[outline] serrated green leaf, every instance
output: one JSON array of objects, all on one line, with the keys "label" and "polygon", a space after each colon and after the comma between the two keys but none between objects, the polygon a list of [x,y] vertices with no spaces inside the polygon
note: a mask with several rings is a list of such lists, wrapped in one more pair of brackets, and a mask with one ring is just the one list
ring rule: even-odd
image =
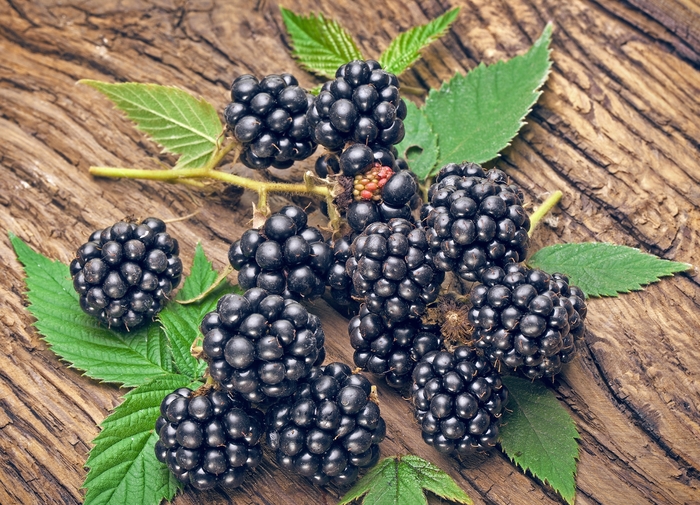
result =
[{"label": "serrated green leaf", "polygon": [[459,488],[452,478],[433,464],[416,456],[409,455],[401,457],[392,457],[383,459],[347,492],[341,499],[338,505],[344,505],[358,499],[365,505],[401,505],[405,504],[418,505],[428,503],[423,490],[427,490],[444,499],[457,503],[471,505],[473,502],[463,490]]},{"label": "serrated green leaf", "polygon": [[557,491],[568,503],[573,504],[575,495],[575,476],[579,450],[577,440],[579,436],[572,418],[550,390],[540,383],[513,376],[503,376],[503,380],[509,392],[509,399],[501,426],[500,437],[501,448],[512,461]]},{"label": "serrated green leaf", "polygon": [[157,378],[127,393],[123,402],[102,424],[102,432],[93,440],[94,446],[86,463],[89,471],[83,486],[87,489],[84,505],[158,505],[162,499],[170,500],[181,486],[164,464],[156,459],[154,449],[158,436],[153,429],[160,412],[160,404],[165,396],[180,387],[196,388],[199,384],[191,382],[189,378],[175,374]]},{"label": "serrated green leaf", "polygon": [[531,266],[552,273],[563,273],[569,276],[570,283],[579,287],[589,296],[615,296],[619,293],[625,293],[643,289],[643,285],[659,281],[660,277],[669,276],[690,269],[692,265],[662,259],[631,247],[606,243],[578,243],[576,244],[559,244],[546,247],[534,254],[527,262]]},{"label": "serrated green leaf", "polygon": [[420,58],[420,51],[444,35],[459,13],[460,8],[455,8],[424,25],[414,27],[396,37],[382,54],[378,60],[384,70],[397,75],[401,74]]},{"label": "serrated green leaf", "polygon": [[540,37],[527,52],[508,61],[500,61],[487,67],[482,63],[465,76],[457,74],[439,90],[431,90],[423,109],[439,139],[439,167],[451,162],[458,163],[466,161],[482,163],[495,158],[502,149],[509,145],[523,124],[523,120],[541,94],[540,90],[547,78],[551,65],[549,45],[553,25],[548,24]]},{"label": "serrated green leaf", "polygon": [[342,65],[356,59],[364,59],[360,51],[351,36],[336,21],[324,18],[323,14],[303,16],[296,14],[290,10],[280,7],[281,14],[287,30],[290,36],[293,48],[292,55],[299,60],[300,65],[311,72],[330,78],[334,78],[336,70]]},{"label": "serrated green leaf", "polygon": [[407,109],[407,115],[404,121],[405,136],[401,143],[396,146],[400,156],[406,159],[412,172],[416,174],[420,180],[424,180],[428,177],[435,166],[438,156],[438,139],[433,131],[427,118],[423,111],[418,108],[413,102],[406,101]]},{"label": "serrated green leaf", "polygon": [[[194,379],[199,379],[206,368],[206,363],[193,357],[190,350],[192,344],[199,334],[199,327],[203,317],[209,312],[215,309],[218,299],[226,293],[233,292],[234,288],[227,283],[223,283],[220,287],[213,291],[200,301],[185,305],[174,302],[167,305],[158,317],[171,344],[173,358],[178,371]],[[189,300],[199,296],[212,286],[218,276],[211,263],[207,258],[201,244],[197,243],[190,275],[186,278],[183,286],[178,293],[176,300]]]},{"label": "serrated green leaf", "polygon": [[10,232],[9,237],[19,260],[24,266],[28,291],[27,296],[30,303],[29,310],[36,319],[34,325],[55,353],[76,368],[83,370],[91,378],[130,387],[138,386],[154,377],[170,373],[172,369],[167,341],[162,333],[149,327],[130,332],[112,331],[102,326],[96,318],[87,315],[80,309],[78,296],[73,288],[68,265],[53,261],[34,251],[18,237]]},{"label": "serrated green leaf", "polygon": [[164,151],[181,155],[176,168],[198,168],[204,166],[216,150],[217,140],[223,132],[222,124],[214,107],[204,99],[198,99],[181,89],[169,86],[137,83],[108,83],[91,80],[78,81],[90,86],[104,94],[137,125],[138,129],[150,135],[152,139],[163,146]]}]

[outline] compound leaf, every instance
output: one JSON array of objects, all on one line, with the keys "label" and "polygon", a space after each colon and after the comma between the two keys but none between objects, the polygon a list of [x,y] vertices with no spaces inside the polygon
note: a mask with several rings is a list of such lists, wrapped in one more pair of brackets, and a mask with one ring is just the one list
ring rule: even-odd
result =
[{"label": "compound leaf", "polygon": [[508,146],[523,124],[523,120],[540,95],[540,90],[548,75],[551,65],[549,45],[553,25],[548,24],[540,37],[526,53],[506,61],[500,61],[487,67],[483,63],[465,75],[457,74],[439,90],[431,90],[424,106],[424,110],[439,140],[439,167],[451,162],[458,163],[466,161],[482,163],[495,158],[502,149]]},{"label": "compound leaf", "polygon": [[401,74],[420,58],[420,51],[444,35],[459,13],[460,9],[455,8],[424,25],[414,27],[398,35],[380,57],[379,62],[384,70],[397,75]]},{"label": "compound leaf", "polygon": [[429,491],[443,499],[457,503],[471,505],[473,502],[465,492],[459,488],[452,478],[433,464],[414,455],[409,455],[401,457],[392,457],[383,459],[373,468],[344,495],[338,505],[345,505],[357,500],[366,505],[401,505],[406,504],[419,505],[428,503],[423,490]]},{"label": "compound leaf", "polygon": [[161,312],[158,317],[171,344],[173,359],[178,370],[193,379],[199,379],[206,368],[206,363],[193,357],[190,351],[192,344],[199,334],[199,327],[203,317],[209,312],[215,309],[218,299],[226,293],[231,292],[235,289],[226,282],[199,301],[184,305],[176,301],[190,300],[199,296],[208,290],[216,280],[218,276],[199,242],[196,247],[190,274],[186,279],[174,302],[169,303]]},{"label": "compound leaf", "polygon": [[396,146],[400,156],[406,159],[412,172],[416,174],[420,180],[424,180],[430,176],[438,157],[438,139],[433,130],[424,112],[420,109],[412,102],[406,100],[407,108],[407,115],[404,121],[405,132],[405,136],[401,143]]},{"label": "compound leaf", "polygon": [[108,83],[91,80],[78,81],[90,86],[104,94],[137,125],[137,128],[151,136],[153,140],[162,145],[165,151],[181,155],[176,168],[197,168],[205,165],[217,148],[217,140],[224,130],[214,107],[204,99],[198,99],[185,91],[175,87],[152,84],[132,83]]},{"label": "compound leaf", "polygon": [[199,384],[182,375],[172,374],[167,376],[159,377],[127,393],[123,403],[116,408],[112,414],[103,421],[101,433],[93,440],[94,446],[86,463],[89,471],[83,486],[87,489],[84,505],[158,505],[162,499],[170,500],[181,486],[165,465],[156,459],[154,449],[158,436],[154,429],[158,416],[160,404],[165,396],[180,387],[196,388]]},{"label": "compound leaf", "polygon": [[34,251],[18,237],[10,232],[9,237],[19,261],[25,266],[27,294],[30,303],[29,310],[36,319],[34,325],[54,352],[74,367],[85,371],[86,375],[92,378],[129,387],[137,386],[157,376],[172,373],[172,366],[167,341],[161,331],[148,327],[129,332],[113,331],[102,326],[97,319],[82,312],[79,305],[79,297],[73,288],[69,267],[57,261],[53,261]]},{"label": "compound leaf", "polygon": [[688,270],[692,265],[662,259],[631,247],[606,243],[575,243],[573,244],[559,244],[546,247],[540,250],[531,257],[528,262],[530,266],[552,273],[558,272],[568,275],[571,283],[580,287],[587,296],[615,296],[619,293],[625,293],[643,289],[643,285],[659,281],[661,277]]},{"label": "compound leaf", "polygon": [[324,18],[323,14],[303,16],[296,14],[290,10],[280,7],[282,17],[291,39],[293,48],[292,55],[299,60],[302,67],[314,73],[330,78],[334,78],[336,70],[342,65],[356,59],[364,59],[354,40],[336,21]]},{"label": "compound leaf", "polygon": [[542,384],[513,376],[503,376],[503,380],[509,392],[509,402],[501,426],[501,447],[508,457],[519,466],[553,488],[569,503],[573,505],[575,494],[575,474],[579,450],[577,440],[579,435],[571,417],[551,391]]}]

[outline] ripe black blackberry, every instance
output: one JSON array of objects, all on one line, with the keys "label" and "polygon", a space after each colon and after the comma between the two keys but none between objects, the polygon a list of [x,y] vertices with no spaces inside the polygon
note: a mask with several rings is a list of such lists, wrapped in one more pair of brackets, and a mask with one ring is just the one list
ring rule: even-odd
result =
[{"label": "ripe black blackberry", "polygon": [[445,274],[434,266],[424,230],[416,227],[405,219],[397,218],[385,223],[372,223],[353,241],[352,248],[353,256],[346,262],[346,272],[352,279],[355,290],[364,300],[370,312],[380,315],[386,327],[393,327],[404,320],[420,318],[426,309],[426,305],[436,300]]},{"label": "ripe black blackberry", "polygon": [[231,265],[238,271],[238,284],[243,290],[255,287],[262,288],[273,294],[279,294],[287,297],[312,299],[321,296],[325,290],[325,281],[333,260],[332,251],[317,228],[307,226],[307,215],[303,209],[295,206],[287,206],[268,218],[260,230],[252,229],[245,231],[240,239],[231,245],[228,256]]},{"label": "ripe black blackberry", "polygon": [[407,111],[406,106],[399,94],[399,83],[396,76],[381,69],[379,63],[373,60],[354,60],[340,67],[334,80],[326,82],[307,114],[308,123],[312,131],[312,138],[330,151],[341,151],[348,142],[364,145],[378,145],[384,147],[399,143],[405,135],[403,121]]},{"label": "ripe black blackberry", "polygon": [[429,203],[421,210],[421,217],[425,219],[430,244],[435,253],[434,260],[436,266],[444,271],[452,271],[467,281],[479,281],[479,271],[494,265],[502,266],[509,262],[519,262],[525,259],[528,246],[529,217],[522,207],[523,197],[521,190],[511,183],[505,173],[495,168],[485,172],[478,164],[466,163],[462,165],[450,164],[442,168],[428,193]]},{"label": "ripe black blackberry", "polygon": [[427,352],[439,350],[442,344],[442,338],[438,328],[424,324],[419,320],[410,320],[396,325],[392,328],[387,328],[379,315],[370,312],[365,305],[362,305],[358,314],[349,321],[348,331],[351,345],[355,350],[353,358],[354,364],[361,369],[384,377],[388,385],[395,388],[402,388],[411,385],[411,374],[415,365]]},{"label": "ripe black blackberry", "polygon": [[225,121],[237,140],[244,145],[239,157],[243,164],[254,169],[266,168],[271,165],[276,168],[289,168],[294,162],[308,158],[316,149],[317,145],[312,139],[306,113],[314,98],[300,87],[295,77],[290,74],[271,74],[259,81],[256,77],[247,74],[237,77],[233,82],[231,88],[232,102],[225,108],[224,115]]},{"label": "ripe black blackberry", "polygon": [[482,282],[473,286],[470,296],[473,307],[469,313],[469,320],[475,327],[474,340],[493,364],[519,370],[528,378],[535,379],[559,373],[563,364],[571,361],[576,353],[575,341],[583,335],[586,312],[585,296],[579,288],[568,285],[568,278],[560,274],[550,275],[540,270],[533,270],[521,265],[511,264],[504,268],[492,267],[483,271]]},{"label": "ripe black blackberry", "polygon": [[333,262],[329,270],[326,282],[330,289],[331,297],[338,305],[345,306],[351,306],[356,304],[352,297],[356,295],[353,288],[352,279],[346,274],[345,264],[352,254],[351,249],[352,241],[358,235],[354,232],[330,242],[333,252]]},{"label": "ripe black blackberry", "polygon": [[427,353],[413,370],[412,398],[415,408],[415,416],[421,426],[424,441],[433,446],[441,453],[467,455],[477,451],[489,450],[498,441],[500,418],[507,401],[507,390],[503,384],[499,373],[492,368],[489,362],[469,346],[459,346],[453,352],[439,351]]},{"label": "ripe black blackberry", "polygon": [[255,468],[263,458],[259,442],[266,429],[262,412],[249,406],[246,402],[227,393],[209,388],[194,392],[186,388],[180,388],[165,397],[160,406],[160,414],[155,427],[160,439],[155,443],[155,453],[158,460],[165,463],[178,480],[200,490],[210,489],[218,485],[224,487],[235,487],[241,484],[247,471]]},{"label": "ripe black blackberry", "polygon": [[276,454],[277,461],[281,467],[309,478],[318,485],[324,485],[331,481],[335,484],[343,486],[355,481],[361,468],[367,468],[375,465],[380,457],[379,443],[385,438],[386,424],[381,416],[379,407],[372,398],[372,388],[370,383],[363,375],[353,374],[349,366],[341,363],[331,363],[321,368],[317,368],[289,401],[273,406],[267,412],[268,431],[267,444]]},{"label": "ripe black blackberry", "polygon": [[202,345],[203,356],[209,364],[209,372],[212,378],[228,391],[235,391],[252,403],[264,403],[269,399],[289,396],[295,391],[298,381],[306,377],[315,365],[322,363],[325,357],[324,334],[319,317],[309,313],[299,302],[269,293],[259,288],[251,288],[244,295],[228,294],[219,299],[216,311],[208,313],[203,319],[200,329],[204,337]]},{"label": "ripe black blackberry", "polygon": [[85,313],[96,317],[110,328],[129,330],[149,321],[162,309],[172,290],[178,286],[182,272],[182,263],[178,255],[179,243],[167,233],[165,223],[160,219],[149,217],[139,225],[121,221],[107,228],[93,232],[88,242],[80,246],[70,268],[74,288],[80,296],[80,306]]}]

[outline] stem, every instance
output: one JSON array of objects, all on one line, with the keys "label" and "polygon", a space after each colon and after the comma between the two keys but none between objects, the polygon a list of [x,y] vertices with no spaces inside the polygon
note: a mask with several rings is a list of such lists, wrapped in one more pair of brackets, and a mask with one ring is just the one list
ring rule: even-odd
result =
[{"label": "stem", "polygon": [[562,197],[562,192],[558,190],[549,196],[537,210],[531,215],[530,220],[530,225],[529,236],[532,236],[534,230],[539,223],[549,212],[554,206],[558,204]]}]

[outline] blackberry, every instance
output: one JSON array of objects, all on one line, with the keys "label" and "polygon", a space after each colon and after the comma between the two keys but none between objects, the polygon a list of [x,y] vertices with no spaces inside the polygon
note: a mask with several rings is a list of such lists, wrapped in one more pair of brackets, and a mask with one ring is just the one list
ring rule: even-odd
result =
[{"label": "blackberry", "polygon": [[250,229],[231,245],[228,256],[230,263],[238,272],[238,282],[241,289],[262,288],[273,294],[278,294],[288,297],[313,299],[322,295],[325,290],[325,280],[332,264],[333,256],[331,249],[318,229],[307,226],[307,216],[304,210],[295,206],[287,206],[268,218],[260,230]]},{"label": "blackberry", "polygon": [[340,67],[334,80],[326,82],[307,113],[308,124],[312,130],[312,139],[332,151],[340,151],[348,142],[365,146],[369,145],[388,146],[401,142],[405,134],[403,122],[407,111],[406,106],[399,94],[399,83],[396,76],[381,69],[379,63],[373,60],[354,60]]},{"label": "blackberry", "polygon": [[162,309],[172,290],[178,286],[181,279],[182,263],[178,255],[179,249],[178,241],[167,234],[165,222],[150,216],[139,225],[121,221],[107,228],[93,232],[87,242],[79,247],[75,259],[69,264],[74,288],[80,296],[80,306],[85,313],[96,317],[110,328],[129,330],[149,321]]},{"label": "blackberry", "polygon": [[550,275],[540,270],[533,270],[521,265],[511,264],[504,268],[492,267],[483,271],[482,282],[473,285],[470,296],[473,307],[469,313],[469,319],[476,329],[474,337],[477,347],[481,348],[492,363],[519,370],[528,378],[535,379],[559,373],[563,364],[571,361],[576,353],[575,341],[583,335],[586,312],[585,296],[579,288],[569,285],[567,277],[560,274]]},{"label": "blackberry", "polygon": [[475,350],[467,346],[459,346],[453,352],[437,351],[426,354],[413,370],[412,398],[415,408],[415,416],[421,427],[424,441],[442,453],[449,454],[468,455],[480,450],[489,450],[498,441],[500,418],[507,402],[508,394],[499,374],[485,358],[479,356]]},{"label": "blackberry", "polygon": [[428,352],[439,350],[442,344],[442,338],[438,329],[424,324],[417,320],[410,320],[396,325],[392,328],[387,328],[380,316],[369,311],[366,305],[362,305],[358,314],[349,321],[348,331],[351,345],[355,350],[353,358],[354,364],[361,369],[383,376],[389,386],[396,388],[402,388],[410,385],[412,372],[415,364]]},{"label": "blackberry", "polygon": [[235,391],[253,403],[264,403],[269,398],[278,398],[291,395],[296,389],[297,382],[309,374],[313,366],[322,363],[325,357],[324,334],[319,317],[309,313],[299,302],[269,293],[259,288],[251,288],[243,295],[227,294],[218,301],[217,309],[204,317],[200,329],[204,337],[202,345],[204,357],[209,364],[209,372],[212,378],[228,391]]},{"label": "blackberry", "polygon": [[262,460],[262,451],[259,442],[265,430],[264,415],[261,411],[250,407],[248,403],[223,391],[217,391],[206,387],[194,392],[186,388],[181,388],[166,396],[160,407],[160,414],[155,427],[160,439],[155,443],[155,453],[158,460],[165,463],[178,480],[200,490],[210,489],[218,485],[224,487],[235,487],[241,484],[247,471],[255,468]]},{"label": "blackberry", "polygon": [[341,363],[331,363],[323,367],[315,369],[314,374],[302,384],[290,400],[272,407],[267,412],[268,431],[267,444],[275,453],[280,466],[293,472],[309,478],[318,485],[324,485],[331,481],[338,485],[347,485],[356,480],[360,468],[367,468],[375,465],[380,457],[379,443],[385,438],[386,426],[378,405],[372,398],[372,386],[366,378],[358,374],[353,374],[349,366]]},{"label": "blackberry", "polygon": [[330,242],[333,252],[333,262],[329,270],[326,283],[330,288],[331,297],[338,305],[345,306],[352,306],[357,304],[353,299],[356,294],[353,289],[352,280],[347,274],[345,264],[352,254],[351,249],[352,241],[358,233],[353,233],[339,238]]},{"label": "blackberry", "polygon": [[386,223],[372,223],[353,241],[352,248],[353,255],[346,263],[346,272],[352,279],[355,291],[363,298],[370,312],[380,315],[388,328],[404,320],[420,318],[426,309],[426,305],[436,300],[445,274],[434,267],[425,232],[405,219],[396,218]]},{"label": "blackberry", "polygon": [[526,257],[528,245],[529,218],[522,207],[523,197],[521,190],[515,185],[510,184],[505,172],[495,169],[484,171],[478,164],[466,163],[462,165],[450,164],[441,169],[434,184],[429,189],[429,204],[422,209],[422,216],[428,229],[429,241],[435,254],[433,263],[443,271],[452,271],[467,281],[478,281],[480,271],[493,265],[502,266],[509,262],[521,262]]},{"label": "blackberry", "polygon": [[256,77],[247,74],[237,77],[233,82],[231,88],[232,102],[225,108],[224,115],[225,121],[235,137],[244,146],[240,154],[240,161],[249,168],[262,169],[271,166],[281,169],[289,168],[294,162],[308,158],[315,152],[317,145],[312,139],[306,113],[314,98],[300,87],[295,77],[290,74],[271,74],[259,81]]}]

